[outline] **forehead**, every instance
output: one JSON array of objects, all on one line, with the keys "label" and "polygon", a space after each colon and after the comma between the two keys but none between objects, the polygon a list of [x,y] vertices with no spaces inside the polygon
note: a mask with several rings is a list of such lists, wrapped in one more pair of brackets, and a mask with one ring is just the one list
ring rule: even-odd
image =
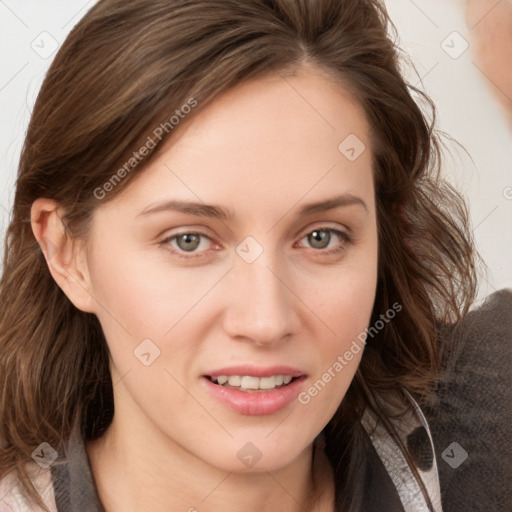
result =
[{"label": "forehead", "polygon": [[369,202],[373,196],[372,161],[368,125],[362,108],[342,87],[318,72],[307,70],[292,76],[285,76],[277,73],[251,80],[225,92],[204,108],[184,119],[173,133],[159,155],[126,190],[132,206],[141,206],[151,196],[153,200],[169,198],[169,194],[180,194],[180,198],[235,205],[239,202],[257,212],[261,209],[262,196],[275,208],[289,207],[304,198],[305,202],[340,193],[364,194]]},{"label": "forehead", "polygon": [[338,141],[352,134],[369,144],[369,131],[363,109],[357,100],[328,74],[315,68],[307,67],[292,75],[276,72],[241,84],[221,94],[208,105],[191,118],[190,122],[184,121],[170,140],[170,145],[184,148],[188,143],[197,152],[199,148],[193,146],[195,140],[201,140],[203,146],[210,151],[220,152],[225,146],[241,143],[248,155],[257,154],[260,146],[267,145],[273,148],[272,155],[283,155],[303,147],[325,149],[320,143],[323,139],[325,148],[338,150]]}]

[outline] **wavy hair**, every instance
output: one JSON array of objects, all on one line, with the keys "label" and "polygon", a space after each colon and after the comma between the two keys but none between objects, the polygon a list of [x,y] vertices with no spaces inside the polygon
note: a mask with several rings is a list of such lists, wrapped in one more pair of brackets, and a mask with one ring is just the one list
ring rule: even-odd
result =
[{"label": "wavy hair", "polygon": [[[402,305],[401,312],[369,341],[352,384],[336,413],[325,429],[325,450],[334,470],[336,511],[360,511],[364,481],[360,462],[367,448],[360,420],[366,407],[372,410],[396,439],[385,402],[376,399],[393,393],[402,396],[404,388],[423,405],[432,391],[446,344],[438,325],[459,321],[476,297],[475,253],[464,199],[440,176],[441,144],[435,125],[435,108],[429,97],[406,81],[399,70],[403,56],[392,36],[397,34],[381,1],[374,0],[100,0],[76,25],[59,50],[47,74],[36,101],[20,158],[13,208],[5,242],[4,267],[0,287],[0,467],[4,473],[14,469],[27,494],[47,511],[24,468],[42,439],[57,448],[64,444],[77,424],[86,440],[101,437],[113,418],[113,397],[107,344],[97,317],[77,309],[52,279],[43,253],[31,230],[30,215],[32,201],[43,196],[57,201],[66,212],[62,219],[68,236],[86,239],[90,221],[99,201],[97,192],[151,132],[191,98],[198,100],[190,118],[224,90],[249,79],[271,73],[292,74],[306,62],[324,71],[351,93],[363,108],[372,132],[373,171],[376,195],[379,244],[377,292],[371,322],[395,303]],[[102,199],[103,203],[117,196],[149,163],[173,132],[169,130],[158,145]],[[415,475],[420,478],[405,447],[401,446]]]}]

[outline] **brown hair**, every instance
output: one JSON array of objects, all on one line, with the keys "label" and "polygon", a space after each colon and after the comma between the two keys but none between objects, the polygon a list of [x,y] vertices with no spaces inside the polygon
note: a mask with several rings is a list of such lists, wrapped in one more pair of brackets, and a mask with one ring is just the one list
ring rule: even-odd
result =
[{"label": "brown hair", "polygon": [[[429,97],[404,81],[400,71],[400,52],[386,31],[393,26],[379,0],[100,0],[76,26],[57,53],[38,95],[20,160],[12,218],[8,227],[0,292],[0,469],[15,470],[28,494],[42,504],[26,473],[25,464],[42,440],[55,447],[62,446],[76,423],[86,439],[100,437],[112,420],[113,410],[108,348],[97,316],[77,310],[55,283],[30,226],[30,208],[36,197],[56,199],[66,213],[62,218],[69,236],[86,239],[88,224],[99,201],[95,192],[112,178],[114,172],[156,127],[193,98],[197,103],[189,117],[223,91],[248,79],[270,73],[292,73],[307,61],[340,82],[361,103],[373,132],[372,148],[379,232],[379,262],[378,285],[372,322],[396,302],[402,306],[401,312],[369,341],[355,377],[335,416],[325,428],[326,452],[333,466],[336,484],[336,510],[358,511],[363,494],[360,459],[364,454],[364,435],[359,421],[366,406],[373,410],[394,436],[385,405],[379,405],[375,397],[406,389],[422,404],[433,388],[444,347],[438,324],[459,321],[475,298],[475,257],[466,208],[461,197],[439,175],[441,147],[434,129],[436,111]],[[170,128],[160,143],[111,190],[103,202],[114,198],[150,161],[173,132]],[[412,98],[415,93],[430,109],[430,121]]]}]

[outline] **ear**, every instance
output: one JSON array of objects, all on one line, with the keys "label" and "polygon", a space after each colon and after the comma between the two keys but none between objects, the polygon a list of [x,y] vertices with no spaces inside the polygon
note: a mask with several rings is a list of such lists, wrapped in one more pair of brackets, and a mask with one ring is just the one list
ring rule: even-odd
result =
[{"label": "ear", "polygon": [[37,198],[31,206],[31,224],[33,233],[43,252],[50,272],[53,278],[72,303],[79,309],[85,312],[95,313],[96,302],[93,297],[91,284],[88,269],[88,264],[85,244],[72,238],[61,219],[64,213],[62,209],[56,201],[45,198]]}]

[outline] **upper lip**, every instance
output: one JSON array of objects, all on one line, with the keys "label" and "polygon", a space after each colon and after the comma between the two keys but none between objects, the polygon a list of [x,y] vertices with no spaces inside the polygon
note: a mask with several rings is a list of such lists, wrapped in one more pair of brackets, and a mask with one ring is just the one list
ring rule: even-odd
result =
[{"label": "upper lip", "polygon": [[307,374],[301,369],[288,366],[280,365],[264,367],[260,367],[251,365],[240,365],[238,366],[232,366],[227,368],[223,368],[206,373],[205,376],[212,377],[217,377],[222,375],[229,376],[235,375],[240,376],[267,377],[278,375],[297,377],[299,377]]}]

